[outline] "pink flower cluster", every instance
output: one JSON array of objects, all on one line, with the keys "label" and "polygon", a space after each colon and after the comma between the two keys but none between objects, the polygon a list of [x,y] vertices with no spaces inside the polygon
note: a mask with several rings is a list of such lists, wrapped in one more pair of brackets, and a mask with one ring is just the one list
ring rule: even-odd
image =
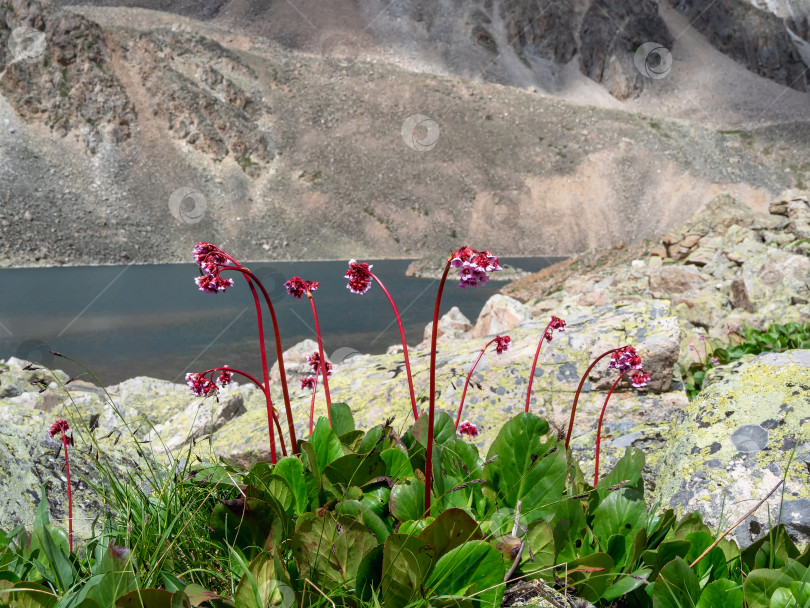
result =
[{"label": "pink flower cluster", "polygon": [[49,430],[49,434],[52,438],[56,436],[61,434],[63,437],[63,441],[68,445],[73,445],[73,440],[71,436],[67,435],[67,432],[70,428],[68,422],[62,419],[57,419],[51,426]]},{"label": "pink flower cluster", "polygon": [[611,354],[611,360],[609,364],[609,368],[614,369],[618,369],[621,374],[626,373],[631,370],[638,370],[642,369],[642,362],[635,348],[631,346],[625,346]]},{"label": "pink flower cluster", "polygon": [[553,331],[556,330],[561,332],[565,331],[566,322],[560,318],[552,316],[545,333],[544,337],[548,342],[552,341]]},{"label": "pink flower cluster", "polygon": [[650,375],[647,371],[639,370],[630,374],[631,383],[634,388],[641,388],[646,386],[650,381]]},{"label": "pink flower cluster", "polygon": [[511,339],[509,336],[496,336],[494,340],[496,345],[496,351],[499,355],[504,352],[508,349]]},{"label": "pink flower cluster", "polygon": [[285,283],[285,287],[289,295],[299,299],[308,292],[313,292],[317,290],[319,286],[319,282],[313,281],[306,281],[299,277],[296,276]]},{"label": "pink flower cluster", "polygon": [[366,263],[358,262],[352,258],[349,263],[349,269],[344,277],[349,280],[347,287],[352,293],[359,294],[364,294],[370,289],[372,282],[372,274],[370,270],[373,266]]},{"label": "pink flower cluster", "polygon": [[468,421],[463,421],[457,430],[460,435],[467,435],[469,439],[478,435],[478,430],[475,424]]},{"label": "pink flower cluster", "polygon": [[228,386],[232,379],[232,372],[228,370],[221,370],[217,380],[219,387],[211,380],[199,373],[186,373],[186,381],[189,387],[194,394],[199,397],[207,397],[218,392],[220,387]]},{"label": "pink flower cluster", "polygon": [[204,242],[198,242],[193,253],[194,259],[203,274],[195,279],[195,281],[201,291],[215,294],[221,291],[225,291],[227,287],[232,287],[234,283],[233,279],[225,279],[221,277],[221,266],[228,264],[229,260],[222,250],[214,245]]},{"label": "pink flower cluster", "polygon": [[[311,355],[307,356],[307,364],[312,367],[313,372],[318,373],[321,366],[319,353],[316,351]],[[332,373],[332,364],[328,360],[325,364],[327,378],[331,377]]]},{"label": "pink flower cluster", "polygon": [[489,278],[488,273],[502,270],[497,258],[489,250],[481,251],[474,250],[469,247],[465,246],[453,253],[450,264],[453,268],[457,268],[459,273],[460,282],[458,287],[465,288],[469,286],[473,287],[486,284]]},{"label": "pink flower cluster", "polygon": [[314,389],[316,382],[316,378],[312,375],[308,375],[310,376],[303,377],[300,382],[301,384],[301,389],[307,389],[311,390]]}]

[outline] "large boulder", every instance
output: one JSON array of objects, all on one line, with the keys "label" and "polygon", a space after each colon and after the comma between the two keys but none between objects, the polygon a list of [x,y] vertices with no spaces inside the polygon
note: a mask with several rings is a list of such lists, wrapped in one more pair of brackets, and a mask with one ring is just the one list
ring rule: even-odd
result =
[{"label": "large boulder", "polygon": [[[437,334],[437,340],[443,342],[450,340],[464,339],[469,338],[472,334],[473,327],[470,321],[460,310],[457,306],[453,306],[449,311],[439,318]],[[431,321],[424,329],[422,345],[429,345],[432,335],[433,322]]]},{"label": "large boulder", "polygon": [[785,486],[732,533],[739,544],[746,546],[768,528],[769,522],[784,522],[795,541],[805,546],[810,540],[810,385],[810,350],[761,354],[702,391],[677,417],[666,446],[657,462],[655,477],[657,484],[655,496],[663,507],[674,507],[679,514],[698,510],[709,525],[722,529],[741,517],[782,479],[786,479]]},{"label": "large boulder", "polygon": [[[285,371],[289,388],[299,387],[300,379],[312,373],[312,368],[307,362],[307,357],[318,351],[318,343],[311,339],[305,339],[283,352]],[[280,373],[278,361],[273,363],[270,372],[270,382],[276,386],[280,386]]]},{"label": "large boulder", "polygon": [[531,312],[522,302],[510,297],[498,294],[488,299],[480,313],[473,331],[473,337],[478,338],[505,333],[521,323],[531,319]]}]

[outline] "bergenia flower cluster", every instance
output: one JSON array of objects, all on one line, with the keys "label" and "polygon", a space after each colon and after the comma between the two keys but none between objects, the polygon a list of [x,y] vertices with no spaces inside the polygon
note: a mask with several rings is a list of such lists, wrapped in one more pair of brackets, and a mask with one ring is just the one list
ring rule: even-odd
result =
[{"label": "bergenia flower cluster", "polygon": [[316,378],[312,375],[308,375],[310,376],[303,377],[300,382],[301,386],[301,389],[306,389],[310,390],[314,389],[316,382]]},{"label": "bergenia flower cluster", "polygon": [[306,281],[299,277],[296,276],[285,283],[285,287],[289,295],[299,299],[308,292],[313,292],[317,290],[319,286],[319,282],[313,281]]},{"label": "bergenia flower cluster", "polygon": [[544,337],[546,341],[552,341],[553,333],[556,330],[561,332],[565,331],[566,322],[560,318],[552,315],[550,322],[547,327]]},{"label": "bergenia flower cluster", "polygon": [[650,374],[643,370],[639,370],[630,374],[631,383],[634,388],[641,388],[646,386],[650,381]]},{"label": "bergenia flower cluster", "polygon": [[370,289],[372,282],[372,274],[370,270],[373,266],[363,262],[358,262],[353,259],[349,261],[349,268],[345,276],[349,281],[347,287],[353,294],[364,294]]},{"label": "bergenia flower cluster", "polygon": [[224,387],[231,383],[232,377],[232,372],[228,370],[221,370],[218,379],[219,386],[210,379],[199,373],[186,373],[186,381],[193,394],[199,397],[208,397],[218,392],[220,387]]},{"label": "bergenia flower cluster", "polygon": [[[307,363],[317,375],[320,369],[321,374],[322,372],[319,352],[315,351],[312,355],[307,356]],[[326,361],[325,365],[327,378],[331,377],[332,373],[332,365],[330,362]],[[302,382],[302,389],[303,387],[303,380]]]},{"label": "bergenia flower cluster", "polygon": [[233,279],[226,279],[221,277],[221,267],[228,264],[229,260],[222,250],[214,245],[204,242],[198,242],[193,253],[194,258],[202,273],[195,281],[201,291],[215,294],[221,291],[225,291],[227,287],[232,287],[234,283]]},{"label": "bergenia flower cluster", "polygon": [[508,349],[511,339],[509,336],[497,336],[493,339],[496,345],[496,351],[499,355],[504,352]]},{"label": "bergenia flower cluster", "polygon": [[49,430],[49,435],[53,438],[59,435],[63,435],[63,440],[68,446],[73,445],[73,440],[71,436],[66,433],[70,429],[68,422],[62,419],[57,419],[51,426]]},{"label": "bergenia flower cluster", "polygon": [[458,286],[462,288],[480,286],[485,285],[489,278],[488,273],[502,270],[497,258],[489,250],[481,251],[474,250],[467,246],[465,246],[453,253],[452,258],[450,263],[451,267],[458,269],[460,281]]},{"label": "bergenia flower cluster", "polygon": [[458,429],[459,435],[467,435],[469,439],[478,435],[478,430],[475,424],[465,420],[461,424]]},{"label": "bergenia flower cluster", "polygon": [[625,346],[612,353],[609,368],[618,370],[622,374],[626,373],[631,370],[642,370],[642,361],[635,348],[631,346]]}]

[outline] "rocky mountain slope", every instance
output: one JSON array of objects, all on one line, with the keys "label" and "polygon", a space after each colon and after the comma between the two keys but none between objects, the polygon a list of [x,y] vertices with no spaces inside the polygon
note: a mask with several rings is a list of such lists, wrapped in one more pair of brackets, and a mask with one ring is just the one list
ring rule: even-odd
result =
[{"label": "rocky mountain slope", "polygon": [[[408,257],[482,241],[501,254],[566,255],[596,246],[635,241],[663,233],[720,192],[728,191],[747,206],[762,210],[774,194],[810,180],[810,167],[802,161],[808,142],[807,99],[782,18],[753,8],[712,17],[703,32],[685,19],[697,4],[607,1],[570,3],[516,2],[468,3],[460,14],[455,2],[333,3],[326,10],[311,2],[140,3],[152,10],[118,6],[80,6],[15,0],[0,9],[0,264],[184,261],[196,240],[215,241],[246,259]],[[644,77],[635,64],[635,49],[648,38],[672,49],[673,67],[664,78]],[[729,18],[742,50],[717,48]]]}]

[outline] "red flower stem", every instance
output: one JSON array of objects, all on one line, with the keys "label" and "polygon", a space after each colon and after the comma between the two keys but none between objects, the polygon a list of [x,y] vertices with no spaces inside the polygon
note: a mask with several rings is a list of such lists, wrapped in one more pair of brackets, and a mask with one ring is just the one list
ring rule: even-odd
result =
[{"label": "red flower stem", "polygon": [[[266,399],[268,399],[268,393],[264,385],[261,384],[256,378],[249,374],[238,369],[229,367],[222,366],[222,367],[213,368],[202,373],[201,375],[204,376],[211,375],[211,381],[213,382],[213,375],[219,371],[225,370],[245,377],[254,383],[265,395]],[[287,456],[285,444],[281,430],[277,412],[274,408],[272,411],[276,426],[279,432],[279,437],[282,449],[282,455]],[[275,444],[274,440],[270,447],[275,447]],[[274,454],[275,450],[271,449],[271,456]],[[273,424],[269,419],[267,424]],[[271,438],[272,436],[272,426],[271,428]]]},{"label": "red flower stem", "polygon": [[400,334],[402,344],[406,371],[414,420],[418,420],[418,414],[414,389],[410,365],[406,338],[401,320],[400,314],[391,295],[377,276],[372,271],[370,275],[377,283],[388,298],[394,312]]},{"label": "red flower stem", "polygon": [[597,362],[606,356],[621,349],[619,348],[615,348],[607,351],[595,359],[587,369],[585,373],[582,377],[577,389],[571,411],[568,429],[565,442],[565,448],[568,449],[572,433],[573,427],[577,404],[582,388],[590,372]]},{"label": "red flower stem", "polygon": [[[232,267],[228,266],[223,266],[220,270],[235,270],[244,274],[247,279],[252,279],[262,292],[270,313],[273,326],[280,380],[287,417],[289,435],[291,441],[292,453],[297,454],[298,450],[293,417],[286,376],[286,372],[284,364],[283,352],[276,314],[270,298],[264,286],[254,274],[247,269],[242,268],[233,258],[227,257],[236,265]],[[265,343],[262,336],[262,348]]]},{"label": "red flower stem", "polygon": [[594,481],[593,486],[596,487],[598,481],[601,439],[601,431],[603,419],[606,409],[609,400],[616,387],[627,372],[623,372],[619,376],[613,384],[604,402],[600,415],[597,431],[596,441],[595,464]]},{"label": "red flower stem", "polygon": [[495,342],[495,338],[492,338],[481,350],[477,358],[470,369],[467,376],[463,390],[459,408],[456,421],[455,422],[455,429],[457,432],[462,413],[463,407],[468,386],[473,372],[488,346]]},{"label": "red flower stem", "polygon": [[549,321],[544,331],[538,344],[529,376],[527,393],[525,407],[525,412],[528,413],[530,405],[530,398],[533,382],[534,375],[540,351],[543,344],[546,340],[549,330],[553,321]]},{"label": "red flower stem", "polygon": [[439,314],[443,290],[453,257],[449,256],[438,288],[434,311],[431,341],[431,350],[429,380],[429,394],[428,433],[426,450],[425,481],[425,515],[430,512],[432,478],[432,460],[435,412],[435,390],[436,360]]},{"label": "red flower stem", "polygon": [[64,449],[66,466],[67,489],[68,505],[68,515],[69,537],[69,547],[72,554],[73,551],[73,537],[72,514],[72,491],[70,477],[68,453],[67,446],[68,448],[68,441],[64,431],[62,434],[62,441]]},{"label": "red flower stem", "polygon": [[274,410],[269,385],[269,377],[265,345],[265,337],[260,303],[257,292],[252,280],[245,275],[255,303],[259,337],[262,368],[264,382],[269,434],[269,438],[271,446],[271,463],[276,464],[277,460],[274,435],[273,422],[273,414]]},{"label": "red flower stem", "polygon": [[319,351],[321,376],[323,376],[323,384],[327,408],[327,414],[330,426],[331,428],[331,415],[329,411],[329,407],[331,403],[327,377],[328,373],[327,364],[324,354],[319,323],[313,296],[309,290],[307,290],[307,296],[311,304],[317,338]]},{"label": "red flower stem", "polygon": [[310,423],[309,428],[310,436],[313,432],[314,409],[315,401],[315,397],[317,388],[317,384],[319,373],[318,369],[315,374],[315,383],[313,387],[312,393],[310,413]]}]

